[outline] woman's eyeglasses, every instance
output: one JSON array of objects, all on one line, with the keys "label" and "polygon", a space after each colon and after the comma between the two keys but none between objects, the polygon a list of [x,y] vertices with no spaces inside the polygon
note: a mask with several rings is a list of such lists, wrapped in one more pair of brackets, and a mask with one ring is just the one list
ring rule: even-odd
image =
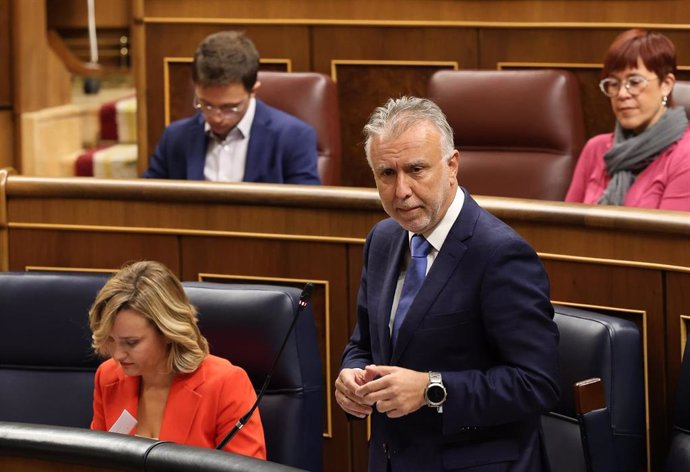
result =
[{"label": "woman's eyeglasses", "polygon": [[610,77],[600,80],[599,87],[606,96],[612,98],[618,96],[622,85],[632,96],[636,96],[643,92],[648,85],[650,81],[656,79],[657,77],[650,79],[644,77],[640,75],[632,75],[622,82],[619,79]]}]

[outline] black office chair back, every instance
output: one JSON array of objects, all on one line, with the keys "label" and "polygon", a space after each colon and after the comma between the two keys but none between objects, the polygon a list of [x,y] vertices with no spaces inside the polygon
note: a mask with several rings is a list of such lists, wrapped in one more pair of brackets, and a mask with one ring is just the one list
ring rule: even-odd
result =
[{"label": "black office chair back", "polygon": [[[208,340],[213,354],[226,358],[245,369],[257,391],[261,388],[284,340],[294,316],[301,290],[295,288],[279,286],[184,282],[184,287],[192,303],[199,311],[199,327]],[[299,317],[273,373],[270,384],[259,408],[264,428],[268,460],[315,472],[322,470],[322,446],[324,403],[322,372],[313,312],[308,307]]]},{"label": "black office chair back", "polygon": [[29,272],[20,273],[0,273],[0,421],[12,421],[88,428],[92,419],[93,381],[94,372],[101,361],[93,352],[91,345],[91,334],[88,324],[88,310],[108,277],[102,275]]},{"label": "black office chair back", "polygon": [[[560,332],[559,352],[561,375],[561,398],[552,412],[542,418],[546,446],[552,470],[562,472],[640,471],[644,464],[645,454],[645,430],[644,365],[640,332],[636,324],[628,320],[571,307],[554,305],[555,319]],[[581,404],[588,401],[581,392],[597,385],[602,389],[600,406],[578,411],[578,397]],[[600,384],[588,382],[576,388],[574,384],[594,378],[602,379]]]}]

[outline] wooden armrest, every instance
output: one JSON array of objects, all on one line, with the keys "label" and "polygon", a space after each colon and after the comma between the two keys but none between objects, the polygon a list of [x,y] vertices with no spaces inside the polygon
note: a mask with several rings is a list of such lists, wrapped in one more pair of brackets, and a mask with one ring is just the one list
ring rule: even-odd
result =
[{"label": "wooden armrest", "polygon": [[600,378],[592,378],[574,383],[574,393],[577,413],[582,415],[594,410],[605,408],[606,406],[604,390],[604,385]]}]

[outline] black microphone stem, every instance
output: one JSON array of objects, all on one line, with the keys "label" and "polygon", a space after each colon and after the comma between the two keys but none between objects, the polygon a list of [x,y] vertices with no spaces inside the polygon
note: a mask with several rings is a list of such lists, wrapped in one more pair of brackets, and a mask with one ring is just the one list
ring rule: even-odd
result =
[{"label": "black microphone stem", "polygon": [[242,429],[257,408],[269,384],[273,373],[297,321],[299,314],[308,306],[313,289],[313,283],[306,283],[300,295],[297,308],[293,317],[291,324],[288,329],[287,333],[270,369],[260,390],[256,400],[252,406],[237,422],[233,428],[216,447],[216,449],[223,449],[228,442]]}]

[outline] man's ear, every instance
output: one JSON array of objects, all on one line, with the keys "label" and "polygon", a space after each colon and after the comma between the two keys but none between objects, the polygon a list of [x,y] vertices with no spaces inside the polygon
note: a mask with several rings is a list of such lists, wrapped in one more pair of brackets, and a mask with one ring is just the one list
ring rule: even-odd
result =
[{"label": "man's ear", "polygon": [[251,94],[255,94],[258,88],[260,88],[261,84],[261,82],[257,80],[252,88],[250,92]]},{"label": "man's ear", "polygon": [[460,154],[456,148],[447,163],[449,167],[450,171],[450,177],[453,179],[457,179],[457,174],[458,174]]}]

